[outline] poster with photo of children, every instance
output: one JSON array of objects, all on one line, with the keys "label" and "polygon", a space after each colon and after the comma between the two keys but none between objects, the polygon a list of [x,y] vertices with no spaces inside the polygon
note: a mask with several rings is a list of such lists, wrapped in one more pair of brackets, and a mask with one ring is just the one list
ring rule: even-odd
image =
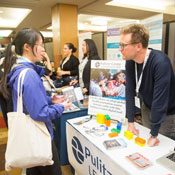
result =
[{"label": "poster with photo of children", "polygon": [[91,62],[91,72],[90,81],[89,94],[89,98],[88,113],[92,115],[96,115],[97,113],[108,114],[112,119],[117,120],[123,122],[125,118],[125,98],[126,78],[125,65],[125,61],[103,60],[100,61],[94,60],[92,61]]}]

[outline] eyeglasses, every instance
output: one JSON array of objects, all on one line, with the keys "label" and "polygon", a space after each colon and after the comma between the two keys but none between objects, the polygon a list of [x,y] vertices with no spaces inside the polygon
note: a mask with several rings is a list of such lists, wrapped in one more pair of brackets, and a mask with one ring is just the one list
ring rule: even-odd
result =
[{"label": "eyeglasses", "polygon": [[44,48],[44,43],[40,43],[42,44],[36,44],[34,45],[38,45]]},{"label": "eyeglasses", "polygon": [[137,43],[128,43],[130,44],[119,43],[120,48],[124,49],[126,46],[130,45],[139,44]]}]

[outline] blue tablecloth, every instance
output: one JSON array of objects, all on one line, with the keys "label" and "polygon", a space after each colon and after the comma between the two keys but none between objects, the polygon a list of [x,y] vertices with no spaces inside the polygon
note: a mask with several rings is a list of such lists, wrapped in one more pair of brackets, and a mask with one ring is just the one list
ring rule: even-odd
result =
[{"label": "blue tablecloth", "polygon": [[82,108],[78,111],[71,112],[67,113],[64,113],[61,118],[58,118],[53,121],[54,127],[54,139],[58,152],[60,160],[60,165],[65,165],[69,164],[67,150],[66,133],[66,121],[69,119],[71,119],[87,115],[88,111],[88,108]]}]

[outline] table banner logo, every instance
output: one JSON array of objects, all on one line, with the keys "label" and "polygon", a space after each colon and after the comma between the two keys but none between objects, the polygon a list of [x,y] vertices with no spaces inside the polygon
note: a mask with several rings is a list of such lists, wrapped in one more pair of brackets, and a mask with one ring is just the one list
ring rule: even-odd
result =
[{"label": "table banner logo", "polygon": [[[83,152],[83,148],[79,140],[76,136],[73,136],[72,141],[72,150],[75,158],[78,163],[81,164],[85,163],[85,164],[89,164],[88,168],[89,170],[89,175],[98,175],[96,174],[105,175],[112,175],[112,173],[107,169],[105,161],[102,160],[99,156],[95,155],[94,155],[92,150],[85,146]],[[85,162],[86,159],[86,163]]]},{"label": "table banner logo", "polygon": [[80,142],[77,137],[74,136],[72,140],[72,150],[75,157],[75,158],[79,164],[82,164],[84,161],[84,154],[81,143]]}]

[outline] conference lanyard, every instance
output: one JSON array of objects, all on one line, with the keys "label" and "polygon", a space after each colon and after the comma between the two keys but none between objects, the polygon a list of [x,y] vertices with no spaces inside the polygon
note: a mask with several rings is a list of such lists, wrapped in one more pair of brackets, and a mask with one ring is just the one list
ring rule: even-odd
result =
[{"label": "conference lanyard", "polygon": [[135,68],[136,82],[136,95],[138,98],[138,94],[140,87],[142,79],[143,72],[146,64],[148,60],[149,54],[149,50],[147,49],[144,61],[142,71],[140,75],[139,79],[138,81],[137,70],[137,63],[135,63]]}]

